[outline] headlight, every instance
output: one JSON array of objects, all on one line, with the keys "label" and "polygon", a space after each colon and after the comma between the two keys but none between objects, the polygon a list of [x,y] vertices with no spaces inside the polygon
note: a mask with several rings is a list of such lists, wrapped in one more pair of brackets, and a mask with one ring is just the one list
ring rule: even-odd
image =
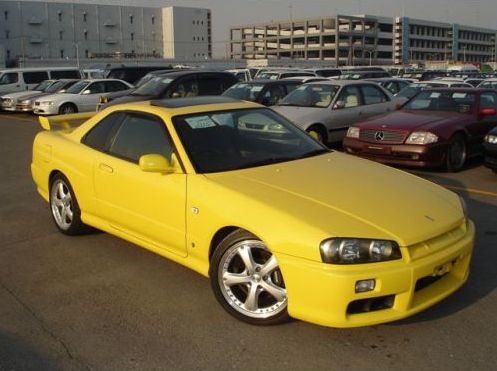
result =
[{"label": "headlight", "polygon": [[348,131],[347,132],[346,136],[350,138],[359,138],[360,130],[358,127],[349,127]]},{"label": "headlight", "polygon": [[372,263],[400,259],[401,255],[400,248],[394,241],[382,240],[354,239],[350,238],[332,238],[322,242],[320,246],[321,258],[324,263],[335,264],[355,264]]},{"label": "headlight", "polygon": [[438,141],[438,136],[432,133],[428,132],[415,132],[411,133],[406,142],[406,144],[427,144],[434,143]]},{"label": "headlight", "polygon": [[54,105],[54,102],[52,101],[40,101],[40,105],[47,105],[49,106]]},{"label": "headlight", "polygon": [[487,142],[493,144],[497,144],[497,136],[495,135],[486,135],[484,139],[486,143]]},{"label": "headlight", "polygon": [[24,100],[19,103],[23,104],[27,104],[27,105],[31,104],[31,100]]}]

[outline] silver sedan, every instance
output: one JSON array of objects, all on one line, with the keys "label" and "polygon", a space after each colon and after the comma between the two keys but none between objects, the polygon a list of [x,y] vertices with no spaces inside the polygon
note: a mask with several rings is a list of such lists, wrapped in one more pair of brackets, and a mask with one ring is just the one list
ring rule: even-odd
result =
[{"label": "silver sedan", "polygon": [[302,85],[289,94],[278,105],[271,107],[277,112],[285,116],[291,121],[324,143],[333,142],[341,142],[350,126],[355,123],[366,118],[395,110],[395,104],[392,100],[392,96],[390,92],[375,83],[364,81],[356,81],[336,80],[315,82]]}]

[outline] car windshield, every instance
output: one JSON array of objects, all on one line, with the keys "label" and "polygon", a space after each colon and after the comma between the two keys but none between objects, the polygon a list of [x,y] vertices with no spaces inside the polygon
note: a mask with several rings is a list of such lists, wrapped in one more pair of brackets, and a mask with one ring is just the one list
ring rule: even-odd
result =
[{"label": "car windshield", "polygon": [[328,107],[332,101],[339,89],[339,85],[325,84],[310,84],[300,86],[284,98],[278,105],[307,107]]},{"label": "car windshield", "polygon": [[40,91],[45,92],[50,86],[54,84],[54,81],[48,80],[44,80],[46,81],[43,81],[34,87],[33,90],[38,91]]},{"label": "car windshield", "polygon": [[76,81],[58,81],[52,85],[48,88],[47,88],[46,92],[51,93],[61,92],[65,92],[68,88],[76,83]]},{"label": "car windshield", "polygon": [[328,149],[313,139],[303,131],[299,129],[283,117],[269,109],[247,109],[201,113],[174,117],[172,122],[191,161],[197,172],[204,173],[220,172],[255,167],[296,160],[328,153]]},{"label": "car windshield", "polygon": [[134,85],[137,87],[137,88],[142,86],[153,78],[158,76],[155,74],[148,74],[144,76]]},{"label": "car windshield", "polygon": [[276,80],[279,78],[280,74],[279,72],[263,72],[257,76],[258,79],[267,80]]},{"label": "car windshield", "polygon": [[87,80],[83,80],[76,83],[66,90],[66,93],[74,94],[78,94],[86,88],[89,83],[89,81]]},{"label": "car windshield", "polygon": [[493,89],[497,89],[497,81],[485,81],[478,85],[479,88],[486,88]]},{"label": "car windshield", "polygon": [[416,95],[421,89],[428,87],[428,85],[426,84],[412,84],[399,91],[396,96],[400,97],[404,97],[408,99],[410,99]]},{"label": "car windshield", "polygon": [[151,79],[142,85],[134,91],[131,95],[144,96],[159,96],[166,90],[169,85],[173,80],[172,78],[161,77],[155,77]]},{"label": "car windshield", "polygon": [[427,90],[420,93],[409,102],[403,109],[408,110],[443,111],[450,112],[455,112],[468,114],[472,113],[475,102],[475,94],[465,92],[443,91],[433,91]]},{"label": "car windshield", "polygon": [[232,98],[251,101],[256,101],[257,97],[264,87],[264,84],[255,84],[239,83],[230,88],[223,93],[224,96],[227,96]]}]

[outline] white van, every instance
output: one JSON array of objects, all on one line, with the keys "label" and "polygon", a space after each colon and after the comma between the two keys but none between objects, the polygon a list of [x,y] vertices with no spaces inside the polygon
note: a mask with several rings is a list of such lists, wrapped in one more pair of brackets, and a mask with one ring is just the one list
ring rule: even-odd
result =
[{"label": "white van", "polygon": [[29,90],[44,80],[53,79],[79,79],[83,78],[81,71],[76,67],[47,67],[43,68],[17,68],[0,70],[0,95],[8,93]]}]

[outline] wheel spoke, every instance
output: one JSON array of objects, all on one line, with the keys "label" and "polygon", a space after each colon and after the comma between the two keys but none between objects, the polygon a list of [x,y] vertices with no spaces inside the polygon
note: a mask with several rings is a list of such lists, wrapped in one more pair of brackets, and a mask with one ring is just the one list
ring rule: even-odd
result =
[{"label": "wheel spoke", "polygon": [[223,281],[225,285],[230,286],[242,284],[250,282],[250,276],[246,276],[248,275],[242,273],[242,274],[226,272],[223,275]]},{"label": "wheel spoke", "polygon": [[67,212],[66,207],[62,207],[60,214],[61,214],[61,222],[64,224],[66,224],[66,220]]},{"label": "wheel spoke", "polygon": [[264,277],[268,275],[279,266],[273,254],[270,258],[261,268],[261,269],[260,273],[262,277]]},{"label": "wheel spoke", "polygon": [[250,247],[246,245],[242,245],[238,250],[238,254],[243,261],[243,262],[248,273],[251,274],[255,271],[256,263],[253,258]]},{"label": "wheel spoke", "polygon": [[286,299],[286,290],[275,285],[269,282],[263,281],[262,280],[259,284],[263,289],[276,299],[277,302],[280,302]]},{"label": "wheel spoke", "polygon": [[69,222],[72,221],[73,215],[73,213],[71,207],[68,205],[69,206],[65,207],[65,211],[67,218],[68,216]]},{"label": "wheel spoke", "polygon": [[65,196],[64,187],[63,183],[61,181],[58,185],[57,190],[57,195],[59,200],[63,200]]},{"label": "wheel spoke", "polygon": [[259,294],[258,285],[254,283],[252,283],[246,299],[244,303],[246,310],[250,311],[254,311],[258,309],[258,300]]}]

